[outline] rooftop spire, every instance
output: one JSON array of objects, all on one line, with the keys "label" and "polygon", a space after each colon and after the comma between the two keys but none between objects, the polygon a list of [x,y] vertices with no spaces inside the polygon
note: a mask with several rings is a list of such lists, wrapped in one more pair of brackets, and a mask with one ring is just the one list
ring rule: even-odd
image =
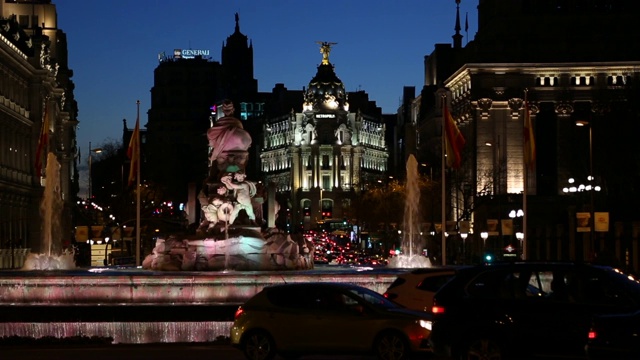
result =
[{"label": "rooftop spire", "polygon": [[462,42],[462,37],[463,37],[460,33],[461,27],[460,22],[459,5],[461,0],[455,0],[456,2],[456,20],[455,29],[453,29],[457,32],[452,37],[454,41],[453,42],[453,47],[456,48],[461,48]]},{"label": "rooftop spire", "polygon": [[235,16],[235,32],[240,32],[239,23],[239,15],[236,11]]}]

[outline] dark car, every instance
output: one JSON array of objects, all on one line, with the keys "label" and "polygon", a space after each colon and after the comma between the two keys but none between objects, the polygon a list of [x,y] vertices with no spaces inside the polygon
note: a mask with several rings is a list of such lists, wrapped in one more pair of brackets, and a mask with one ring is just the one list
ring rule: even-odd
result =
[{"label": "dark car", "polygon": [[431,327],[430,314],[408,310],[388,300],[378,293],[366,288],[346,283],[315,283],[293,283],[268,286],[250,299],[237,310],[231,332],[231,343],[242,350],[248,360],[271,360],[276,354],[286,358],[297,358],[303,355],[314,354],[375,354],[380,360],[403,360],[414,354],[431,353],[428,340]]},{"label": "dark car", "polygon": [[589,358],[593,360],[632,359],[640,359],[640,311],[632,313],[609,315],[601,315],[595,316],[590,330],[588,334],[587,354]]},{"label": "dark car", "polygon": [[523,358],[527,356],[584,356],[588,333],[594,315],[623,313],[640,310],[640,284],[637,279],[611,267],[571,263],[514,262],[483,265],[459,270],[456,275],[435,294],[433,308],[433,328],[430,340],[436,354],[455,358],[474,359],[488,359]]}]

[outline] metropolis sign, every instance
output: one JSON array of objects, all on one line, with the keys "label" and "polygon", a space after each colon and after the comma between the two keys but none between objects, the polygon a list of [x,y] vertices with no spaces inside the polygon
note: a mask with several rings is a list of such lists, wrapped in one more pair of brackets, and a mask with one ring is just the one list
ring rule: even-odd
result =
[{"label": "metropolis sign", "polygon": [[335,118],[335,114],[325,114],[319,113],[321,114],[316,114],[315,117],[318,118]]},{"label": "metropolis sign", "polygon": [[201,57],[209,56],[209,50],[191,49],[174,49],[174,58],[182,58],[189,59],[194,58],[197,56],[203,56]]}]

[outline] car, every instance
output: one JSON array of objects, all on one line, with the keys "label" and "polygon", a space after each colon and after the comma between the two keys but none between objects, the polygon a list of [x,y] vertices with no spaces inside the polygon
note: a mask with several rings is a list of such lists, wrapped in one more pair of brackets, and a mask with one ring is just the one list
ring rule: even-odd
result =
[{"label": "car", "polygon": [[459,267],[448,267],[419,268],[401,274],[392,282],[383,295],[389,299],[407,308],[420,311],[430,312],[432,308],[433,296],[440,288],[454,276]]},{"label": "car", "polygon": [[347,283],[317,282],[302,282],[267,286],[239,307],[230,330],[231,344],[242,350],[248,360],[269,360],[278,355],[285,358],[297,358],[304,355],[319,354],[342,355],[361,354],[374,354],[381,360],[402,360],[414,355],[431,352],[428,339],[430,335],[431,318],[429,314],[406,309],[390,301],[378,293],[367,288]]},{"label": "car", "polygon": [[459,270],[454,277],[435,294],[432,307],[433,323],[430,341],[436,356],[470,359],[488,359],[523,358],[527,356],[549,357],[575,356],[584,358],[587,336],[593,316],[600,314],[617,314],[640,310],[640,283],[636,278],[612,267],[582,263],[546,262],[511,262],[480,265]]},{"label": "car", "polygon": [[587,355],[590,360],[635,359],[640,359],[640,311],[624,314],[600,315],[596,315],[593,320],[592,325],[588,334],[588,340],[586,348]]}]

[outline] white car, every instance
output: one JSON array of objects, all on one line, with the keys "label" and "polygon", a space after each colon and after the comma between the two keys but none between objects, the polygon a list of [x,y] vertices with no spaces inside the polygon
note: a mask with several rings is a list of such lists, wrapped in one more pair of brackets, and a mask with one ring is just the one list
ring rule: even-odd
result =
[{"label": "white car", "polygon": [[391,284],[383,295],[387,298],[409,309],[427,312],[431,312],[433,297],[440,287],[449,281],[460,267],[433,267],[431,268],[422,268],[416,269],[398,276],[395,281]]},{"label": "white car", "polygon": [[241,349],[248,360],[272,360],[277,354],[287,359],[297,358],[304,355],[321,354],[337,355],[358,354],[375,354],[380,360],[404,360],[414,353],[432,353],[429,342],[432,315],[406,309],[388,300],[378,293],[367,288],[345,283],[291,283],[266,287],[239,308],[230,332],[231,344]]}]

